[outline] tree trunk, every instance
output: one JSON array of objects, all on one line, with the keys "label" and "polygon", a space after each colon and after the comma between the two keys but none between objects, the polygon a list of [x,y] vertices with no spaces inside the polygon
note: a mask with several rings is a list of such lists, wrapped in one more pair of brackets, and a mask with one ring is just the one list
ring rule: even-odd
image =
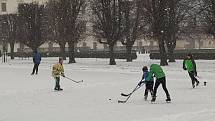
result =
[{"label": "tree trunk", "polygon": [[175,61],[174,50],[176,46],[176,39],[175,34],[173,31],[171,34],[170,32],[167,39],[167,43],[168,55],[169,62],[177,62]]},{"label": "tree trunk", "polygon": [[66,60],[65,45],[65,43],[61,44],[63,43],[59,44],[60,46],[60,56],[63,57],[64,60]]},{"label": "tree trunk", "polygon": [[110,61],[109,65],[116,65],[114,54],[114,45],[109,45],[110,57]]},{"label": "tree trunk", "polygon": [[175,60],[174,51],[173,53],[174,49],[169,49],[168,52],[169,62],[176,62]]},{"label": "tree trunk", "polygon": [[132,46],[130,45],[126,45],[126,56],[127,62],[132,62]]},{"label": "tree trunk", "polygon": [[177,27],[176,22],[177,24],[176,18],[176,14],[175,9],[177,8],[175,8],[177,5],[176,6],[177,2],[175,0],[172,0],[168,1],[168,2],[170,10],[169,17],[170,15],[169,20],[169,28],[167,33],[168,33],[166,41],[167,39],[168,43],[167,41],[168,54],[169,62],[175,62],[174,51],[174,50],[176,46],[176,25]]},{"label": "tree trunk", "polygon": [[69,64],[72,63],[76,63],[75,58],[75,51],[74,53],[75,49],[75,43],[74,42],[70,42],[68,43],[69,47]]},{"label": "tree trunk", "polygon": [[167,56],[165,48],[165,44],[163,38],[160,38],[159,40],[159,44],[160,58],[160,64],[161,66],[165,66],[168,65],[167,58]]},{"label": "tree trunk", "polygon": [[14,46],[15,42],[10,42],[10,47],[11,51],[10,49],[11,53],[11,59],[14,59]]}]

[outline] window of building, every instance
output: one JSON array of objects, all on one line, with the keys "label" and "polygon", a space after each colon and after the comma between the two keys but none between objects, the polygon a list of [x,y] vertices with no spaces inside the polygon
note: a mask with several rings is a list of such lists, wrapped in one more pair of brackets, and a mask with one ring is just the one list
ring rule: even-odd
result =
[{"label": "window of building", "polygon": [[1,3],[2,12],[6,12],[7,11],[6,7],[6,3]]},{"label": "window of building", "polygon": [[85,47],[87,46],[87,43],[85,42],[84,41],[82,46]]},{"label": "window of building", "polygon": [[93,42],[93,49],[96,50],[97,48],[97,43],[95,42]]},{"label": "window of building", "polygon": [[18,3],[23,3],[25,1],[21,0],[17,0]]},{"label": "window of building", "polygon": [[139,42],[139,47],[143,46],[143,43],[141,42]]}]

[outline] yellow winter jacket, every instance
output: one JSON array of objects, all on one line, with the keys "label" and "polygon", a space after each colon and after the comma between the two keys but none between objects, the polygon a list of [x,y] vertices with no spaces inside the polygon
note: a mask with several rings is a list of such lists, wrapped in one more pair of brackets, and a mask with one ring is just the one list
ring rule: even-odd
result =
[{"label": "yellow winter jacket", "polygon": [[64,75],[64,69],[62,64],[58,63],[56,64],[54,64],[52,70],[52,76],[55,77],[60,77],[60,75]]}]

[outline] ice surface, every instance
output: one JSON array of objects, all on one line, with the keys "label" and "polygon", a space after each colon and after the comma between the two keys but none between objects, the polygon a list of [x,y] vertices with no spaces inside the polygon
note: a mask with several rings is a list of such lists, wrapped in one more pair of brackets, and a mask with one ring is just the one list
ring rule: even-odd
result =
[{"label": "ice surface", "polygon": [[[78,84],[64,78],[62,78],[60,83],[64,91],[58,92],[54,92],[53,90],[55,82],[51,75],[51,68],[53,64],[57,62],[57,58],[42,58],[42,62],[39,68],[39,74],[30,76],[33,66],[32,59],[21,59],[9,60],[7,64],[0,63],[0,73],[1,77],[0,82],[0,121],[215,121],[215,82],[214,80],[215,64],[214,60],[196,60],[198,74],[200,78],[200,85],[194,89],[191,88],[191,82],[187,72],[182,69],[182,61],[178,59],[176,63],[169,63],[169,66],[163,67],[167,77],[167,87],[170,93],[173,102],[169,104],[164,103],[166,98],[164,92],[160,86],[159,88],[156,103],[152,104],[148,101],[143,100],[144,87],[133,94],[127,103],[123,104],[118,104],[117,101],[126,99],[119,94],[121,93],[129,93],[136,85],[142,76],[141,68],[145,65],[149,65],[153,63],[159,63],[159,60],[150,60],[148,55],[138,55],[138,59],[133,61],[132,63],[129,63],[124,60],[116,60],[117,65],[108,65],[109,61],[108,59],[76,59],[77,63],[73,64],[67,64],[68,61],[64,61],[65,75],[75,80],[84,80],[84,83],[80,83]],[[203,81],[208,81],[207,86],[203,86]]]}]

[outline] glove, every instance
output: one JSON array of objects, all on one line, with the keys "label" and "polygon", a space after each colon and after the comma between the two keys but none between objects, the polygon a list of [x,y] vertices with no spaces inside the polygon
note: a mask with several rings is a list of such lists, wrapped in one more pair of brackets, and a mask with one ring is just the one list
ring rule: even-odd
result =
[{"label": "glove", "polygon": [[183,68],[184,70],[188,70],[184,67]]},{"label": "glove", "polygon": [[63,77],[65,77],[65,75],[63,74],[60,75]]}]

